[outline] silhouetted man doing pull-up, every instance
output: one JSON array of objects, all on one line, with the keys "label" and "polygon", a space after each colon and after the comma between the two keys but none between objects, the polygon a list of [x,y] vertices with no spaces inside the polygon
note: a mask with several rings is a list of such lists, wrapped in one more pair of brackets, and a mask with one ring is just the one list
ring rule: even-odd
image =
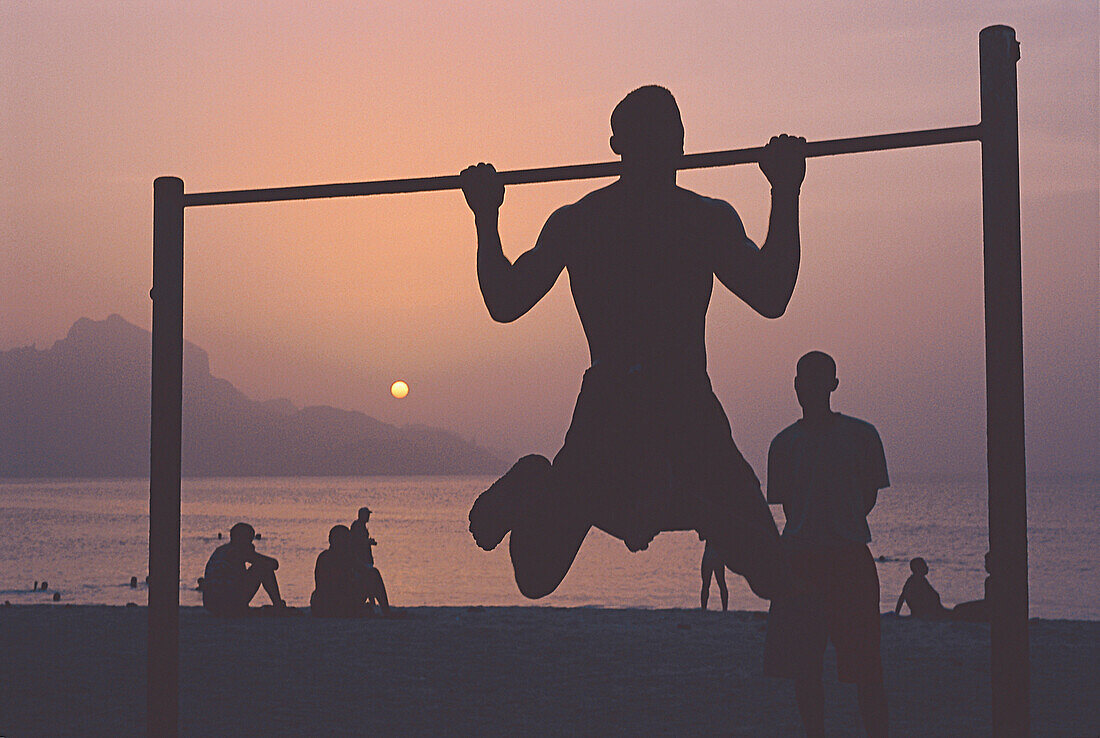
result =
[{"label": "silhouetted man doing pull-up", "polygon": [[540,455],[526,456],[478,498],[470,512],[470,529],[479,546],[491,551],[511,531],[509,547],[518,586],[523,594],[534,599],[553,592],[566,574],[592,525],[624,541],[630,551],[645,549],[658,532],[691,529],[713,543],[727,567],[744,576],[757,594],[768,599],[789,586],[776,527],[764,501],[756,475],[735,446],[726,416],[712,391],[706,368],[705,319],[715,277],[761,315],[775,319],[784,313],[795,284],[799,262],[798,197],[805,170],[804,139],[780,136],[766,145],[759,165],[773,186],[768,238],[759,250],[747,236],[739,216],[729,204],[676,186],[676,171],[683,152],[684,131],[676,101],[667,89],[647,85],[628,94],[611,113],[611,149],[623,159],[620,179],[551,214],[534,247],[512,263],[503,255],[497,217],[505,191],[493,166],[480,163],[461,172],[463,192],[475,218],[478,242],[477,267],[481,292],[492,319],[507,323],[525,314],[549,291],[564,268],[568,269],[573,298],[589,344],[591,359],[563,447],[552,463]]}]

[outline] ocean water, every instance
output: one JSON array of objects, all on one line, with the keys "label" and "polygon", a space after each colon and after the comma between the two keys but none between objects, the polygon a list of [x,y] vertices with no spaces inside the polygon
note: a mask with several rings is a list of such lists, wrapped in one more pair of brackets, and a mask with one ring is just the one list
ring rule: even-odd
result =
[{"label": "ocean water", "polygon": [[[506,543],[490,554],[476,547],[467,530],[467,514],[474,497],[493,480],[475,477],[364,477],[360,478],[186,479],[182,485],[181,604],[202,604],[195,585],[209,555],[234,522],[250,521],[261,535],[257,548],[282,562],[278,574],[285,599],[292,605],[307,605],[312,586],[313,565],[333,523],[350,523],[360,505],[371,506],[376,559],[394,605],[521,605],[665,608],[699,606],[701,544],[694,532],[664,533],[645,552],[630,554],[620,542],[595,529],[589,534],[567,578],[555,593],[534,603],[520,596],[512,578]],[[148,483],[144,480],[10,480],[0,483],[0,599],[17,604],[50,602],[54,591],[61,594],[61,603],[145,604],[148,524]],[[882,611],[892,610],[907,575],[909,558],[922,555],[930,565],[929,578],[947,605],[982,597],[987,539],[985,486],[980,484],[900,484],[883,491],[869,519],[881,583]],[[1096,482],[1029,483],[1030,613],[1032,617],[1100,620],[1100,563],[1097,559],[1100,524]],[[766,610],[740,578],[727,573],[731,609]],[[47,592],[32,592],[33,581],[49,581]],[[720,603],[716,586],[711,593],[711,609]],[[131,575],[139,578],[138,589],[128,587]],[[262,591],[253,603],[267,604]],[[781,527],[782,511],[772,508]]]}]

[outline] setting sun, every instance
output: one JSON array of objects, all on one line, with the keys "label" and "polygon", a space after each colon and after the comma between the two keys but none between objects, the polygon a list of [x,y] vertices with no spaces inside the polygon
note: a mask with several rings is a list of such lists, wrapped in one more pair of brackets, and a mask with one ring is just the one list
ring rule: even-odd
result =
[{"label": "setting sun", "polygon": [[409,386],[405,381],[399,380],[391,384],[390,391],[392,396],[397,399],[403,399],[409,394]]}]

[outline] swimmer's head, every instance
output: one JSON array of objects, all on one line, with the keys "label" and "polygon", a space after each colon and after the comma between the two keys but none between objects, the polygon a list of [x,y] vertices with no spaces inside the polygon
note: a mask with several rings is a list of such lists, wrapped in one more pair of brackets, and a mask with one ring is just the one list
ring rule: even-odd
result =
[{"label": "swimmer's head", "polygon": [[647,85],[633,90],[617,104],[611,116],[612,135],[609,143],[613,151],[622,157],[624,162],[643,169],[664,172],[673,171],[683,153],[684,143],[684,129],[679,109],[675,99],[669,90],[661,86]]},{"label": "swimmer's head", "polygon": [[919,576],[924,576],[928,574],[929,569],[925,560],[921,557],[915,557],[910,562],[910,568],[913,573]]}]

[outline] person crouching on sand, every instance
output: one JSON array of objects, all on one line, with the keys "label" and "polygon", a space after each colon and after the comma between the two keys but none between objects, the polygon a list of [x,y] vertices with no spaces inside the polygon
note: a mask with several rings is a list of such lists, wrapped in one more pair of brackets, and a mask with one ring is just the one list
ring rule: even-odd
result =
[{"label": "person crouching on sand", "polygon": [[860,713],[868,736],[887,736],[888,718],[880,649],[879,584],[875,562],[867,545],[871,538],[866,518],[877,500],[878,490],[890,486],[882,444],[876,429],[869,423],[832,411],[829,397],[838,385],[835,361],[825,353],[814,351],[798,359],[794,388],[804,416],[775,437],[769,449],[767,491],[770,504],[782,504],[786,519],[782,540],[794,575],[809,583],[810,593],[801,596],[777,598],[772,601],[765,644],[765,674],[795,679],[797,704],[807,736],[824,736],[823,656],[829,639],[835,646],[839,681],[857,684]]},{"label": "person crouching on sand", "polygon": [[280,612],[288,610],[285,601],[281,597],[275,572],[280,563],[274,558],[257,553],[254,545],[255,531],[251,525],[240,521],[230,529],[230,542],[216,548],[208,560],[202,581],[203,606],[212,614],[224,617],[239,617],[249,614],[249,604],[261,586],[268,595],[276,611]]},{"label": "person crouching on sand", "polygon": [[371,614],[373,610],[367,602],[368,598],[377,598],[384,615],[389,614],[389,603],[383,582],[376,568],[366,566],[357,556],[352,543],[351,529],[343,525],[336,525],[329,532],[329,548],[321,552],[318,556],[315,568],[315,590],[311,597],[311,613],[318,617],[358,617]]}]

